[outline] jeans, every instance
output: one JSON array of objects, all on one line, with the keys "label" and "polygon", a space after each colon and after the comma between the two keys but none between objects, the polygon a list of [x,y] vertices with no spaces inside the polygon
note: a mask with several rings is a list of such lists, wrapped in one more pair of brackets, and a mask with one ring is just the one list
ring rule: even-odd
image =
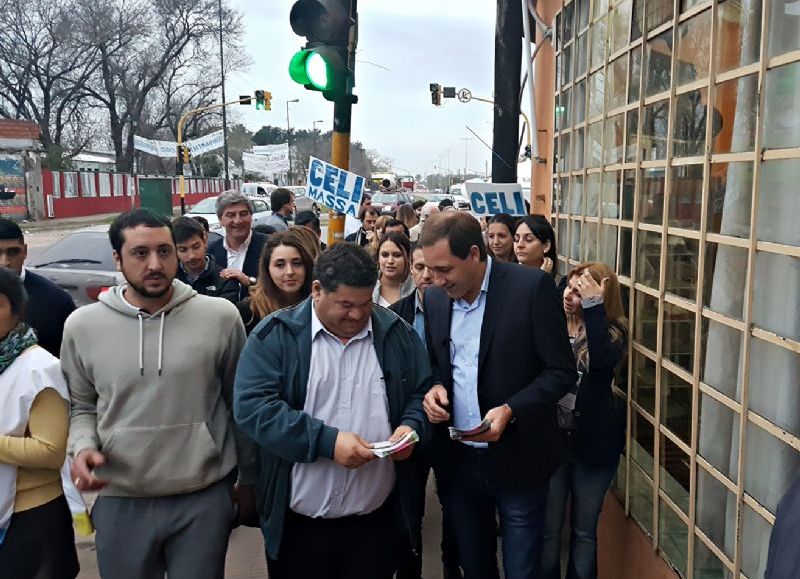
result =
[{"label": "jeans", "polygon": [[497,480],[490,466],[488,452],[458,444],[451,447],[452,478],[442,497],[444,508],[450,519],[455,532],[461,566],[464,572],[464,579],[498,579],[499,575],[497,563],[497,528],[496,521],[499,514],[505,579],[539,579],[541,570],[541,557],[547,494],[547,486],[523,490],[511,489]]},{"label": "jeans", "polygon": [[617,469],[617,464],[598,467],[590,466],[574,458],[569,458],[551,478],[545,526],[542,572],[543,579],[561,579],[561,535],[566,516],[567,505],[569,505],[571,530],[569,557],[566,579],[597,579],[597,526],[605,495],[613,479]]}]

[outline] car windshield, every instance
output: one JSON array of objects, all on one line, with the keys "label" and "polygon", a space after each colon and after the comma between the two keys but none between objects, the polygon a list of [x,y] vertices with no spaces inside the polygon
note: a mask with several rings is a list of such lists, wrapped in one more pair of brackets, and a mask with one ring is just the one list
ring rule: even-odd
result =
[{"label": "car windshield", "polygon": [[390,203],[394,203],[398,201],[398,195],[390,193],[379,193],[373,196],[372,201],[376,203],[382,203],[386,204]]},{"label": "car windshield", "polygon": [[216,203],[217,197],[210,197],[200,201],[192,207],[190,213],[197,214],[216,214]]},{"label": "car windshield", "polygon": [[69,235],[48,248],[31,263],[31,267],[54,267],[70,269],[84,269],[102,271],[115,271],[116,267],[113,261],[111,244],[107,232],[76,232]]},{"label": "car windshield", "polygon": [[428,202],[439,202],[446,199],[451,199],[453,198],[449,195],[445,194],[429,194],[425,195],[425,197]]}]

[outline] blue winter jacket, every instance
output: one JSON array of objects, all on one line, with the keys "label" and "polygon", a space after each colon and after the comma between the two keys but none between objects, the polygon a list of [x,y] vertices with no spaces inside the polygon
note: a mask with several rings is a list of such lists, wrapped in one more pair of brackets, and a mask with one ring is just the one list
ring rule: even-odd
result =
[{"label": "blue winter jacket", "polygon": [[[260,472],[256,486],[256,497],[268,557],[277,560],[286,511],[290,500],[291,471],[294,463],[312,463],[320,457],[333,458],[338,430],[303,412],[311,361],[311,298],[294,307],[279,311],[260,322],[250,335],[239,359],[234,390],[234,417],[241,429],[259,445]],[[372,314],[373,342],[386,384],[390,423],[393,430],[401,425],[408,425],[418,433],[421,446],[427,442],[432,430],[422,408],[422,401],[432,382],[428,356],[421,341],[412,328],[392,312],[374,305]],[[395,462],[397,471],[396,493],[404,527],[410,531],[423,515],[415,506],[414,493],[415,489],[414,474],[409,461]]]}]

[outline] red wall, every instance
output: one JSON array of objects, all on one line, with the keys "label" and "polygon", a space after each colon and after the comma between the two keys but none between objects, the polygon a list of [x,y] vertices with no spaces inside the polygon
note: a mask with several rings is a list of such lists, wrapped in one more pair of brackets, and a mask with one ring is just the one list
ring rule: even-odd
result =
[{"label": "red wall", "polygon": [[[66,173],[42,170],[42,184],[49,218],[71,218],[122,212],[140,204],[138,194],[134,194],[133,203],[129,194],[130,175],[86,172]],[[224,179],[186,179],[186,205],[190,206],[211,195],[217,195],[224,190]],[[178,180],[173,178],[173,207],[179,207]],[[101,179],[108,182],[111,196],[99,196]],[[115,175],[121,175],[121,189],[116,191]],[[66,192],[69,186],[78,196],[67,197]],[[238,188],[241,184],[240,180],[232,180],[231,187]],[[138,193],[138,177],[135,188]]]}]

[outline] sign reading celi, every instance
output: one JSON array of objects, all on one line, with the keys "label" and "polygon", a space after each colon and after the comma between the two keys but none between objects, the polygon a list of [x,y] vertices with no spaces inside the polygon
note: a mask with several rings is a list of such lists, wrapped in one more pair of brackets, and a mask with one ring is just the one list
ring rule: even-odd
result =
[{"label": "sign reading celi", "polygon": [[364,178],[311,156],[309,163],[307,185],[308,196],[318,202],[333,210],[356,218],[363,196],[365,182]]}]

